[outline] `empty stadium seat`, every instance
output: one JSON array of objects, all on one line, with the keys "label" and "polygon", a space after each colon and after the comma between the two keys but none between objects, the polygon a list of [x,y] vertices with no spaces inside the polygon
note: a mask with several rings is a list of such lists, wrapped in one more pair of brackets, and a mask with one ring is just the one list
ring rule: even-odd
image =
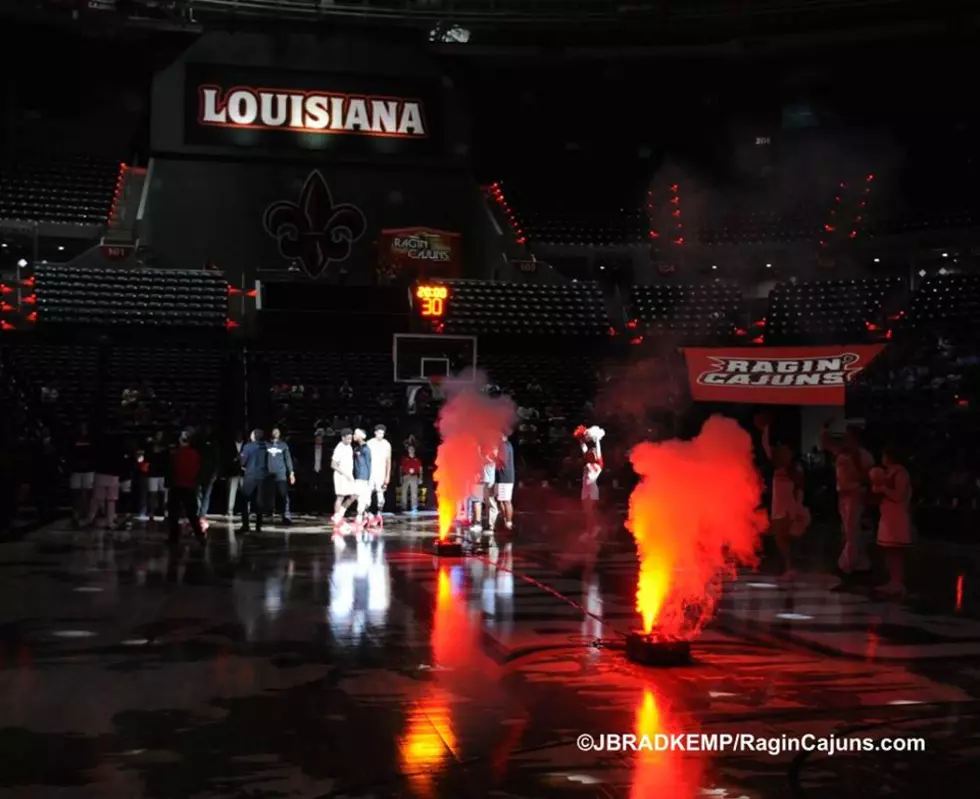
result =
[{"label": "empty stadium seat", "polygon": [[56,265],[37,265],[35,275],[36,306],[39,323],[108,324],[217,328],[226,324],[228,288],[224,278],[218,273],[202,270],[128,269],[112,268],[84,268]]},{"label": "empty stadium seat", "polygon": [[961,275],[944,275],[927,278],[921,283],[911,299],[905,322],[910,329],[934,329],[962,333],[973,330],[980,316],[980,275],[965,274]]},{"label": "empty stadium seat", "polygon": [[714,284],[702,285],[657,285],[633,287],[630,300],[635,329],[641,334],[671,333],[680,339],[682,343],[712,342],[723,343],[731,339],[739,323],[742,301],[740,288]]},{"label": "empty stadium seat", "polygon": [[623,179],[597,188],[591,181],[575,182],[576,171],[569,167],[568,174],[556,185],[556,178],[541,178],[531,175],[498,183],[495,198],[498,203],[506,203],[505,210],[513,228],[525,234],[531,243],[579,246],[611,246],[646,242],[648,238],[647,218],[638,201],[638,187],[633,179]]},{"label": "empty stadium seat", "polygon": [[[332,419],[336,415],[349,414],[355,409],[373,422],[390,414],[392,410],[382,407],[380,401],[387,395],[395,396],[397,387],[394,382],[391,353],[345,353],[289,350],[262,350],[254,355],[254,365],[258,367],[257,372],[267,374],[272,388],[279,386],[303,386],[303,395],[290,396],[282,400],[275,409],[277,420],[285,422],[290,431],[305,434],[312,431],[316,422]],[[337,392],[345,379],[353,390],[353,401],[347,402]]]},{"label": "empty stadium seat", "polygon": [[[226,349],[190,345],[178,347],[140,347],[114,346],[111,352],[106,386],[107,417],[116,428],[130,432],[149,433],[159,425],[221,423],[223,410],[218,406]],[[144,423],[133,410],[122,405],[122,394],[125,389],[138,389],[142,387],[152,389],[153,399],[147,402],[151,409],[151,420]]]},{"label": "empty stadium seat", "polygon": [[608,332],[610,322],[601,290],[595,282],[586,281],[555,285],[515,284],[473,280],[451,282],[452,300],[449,306],[444,332],[471,335],[514,335],[601,336]]},{"label": "empty stadium seat", "polygon": [[46,155],[14,153],[5,157],[0,165],[0,219],[87,225],[105,225],[112,204],[120,165],[118,161],[78,155]]},{"label": "empty stadium seat", "polygon": [[897,295],[903,292],[904,282],[900,277],[779,284],[771,293],[769,314],[767,318],[766,339],[768,344],[787,343],[851,343],[864,340],[881,325],[882,318]]}]

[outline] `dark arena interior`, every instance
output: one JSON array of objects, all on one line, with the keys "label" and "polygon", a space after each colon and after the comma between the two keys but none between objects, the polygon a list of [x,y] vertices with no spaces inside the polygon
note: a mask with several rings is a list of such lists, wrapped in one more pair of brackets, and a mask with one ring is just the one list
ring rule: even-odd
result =
[{"label": "dark arena interior", "polygon": [[49,799],[601,797],[742,799],[973,796],[978,775],[980,431],[980,98],[970,87],[980,61],[977,8],[952,0],[657,0],[5,0],[0,6],[5,118],[0,181],[0,797]]}]

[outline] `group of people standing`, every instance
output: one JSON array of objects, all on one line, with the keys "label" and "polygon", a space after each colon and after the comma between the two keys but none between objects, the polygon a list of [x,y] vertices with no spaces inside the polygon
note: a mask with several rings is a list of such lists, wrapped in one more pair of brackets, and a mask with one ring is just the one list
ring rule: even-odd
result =
[{"label": "group of people standing", "polygon": [[[85,424],[79,426],[70,457],[70,484],[75,524],[85,528],[100,519],[111,529],[128,520],[149,521],[160,517],[168,520],[173,537],[179,535],[179,524],[185,521],[199,538],[206,532],[213,491],[219,477],[226,477],[228,490],[227,514],[233,516],[240,502],[242,512],[240,532],[250,533],[253,517],[256,531],[260,530],[271,509],[280,513],[283,526],[292,524],[291,490],[297,483],[298,460],[313,513],[325,511],[325,475],[330,474],[334,497],[332,521],[341,522],[350,507],[355,506],[358,525],[381,527],[387,492],[392,478],[392,450],[383,424],[376,425],[370,441],[362,430],[342,430],[339,442],[327,456],[322,434],[317,434],[311,451],[296,456],[277,428],[267,438],[261,429],[254,429],[247,440],[237,435],[232,452],[219,444],[209,428],[182,431],[172,446],[161,430],[141,444],[112,435],[90,436]],[[423,469],[411,445],[402,461],[403,506],[417,512]]]},{"label": "group of people standing", "polygon": [[[860,579],[871,572],[869,548],[863,525],[867,510],[878,506],[877,542],[883,552],[889,580],[877,591],[886,596],[902,596],[905,592],[905,550],[912,542],[911,499],[911,480],[897,452],[892,446],[884,449],[880,466],[876,466],[873,456],[861,443],[859,429],[849,426],[840,441],[835,441],[826,425],[821,434],[821,447],[833,457],[843,545],[836,565],[846,580]],[[810,514],[804,503],[805,482],[803,469],[795,459],[792,448],[785,444],[771,445],[769,418],[762,414],[756,421],[762,431],[762,445],[773,466],[771,494],[770,529],[783,560],[785,580],[795,578],[791,541],[805,531],[810,523]]]},{"label": "group of people standing", "polygon": [[514,516],[513,495],[516,478],[516,468],[513,446],[506,435],[502,435],[499,445],[482,453],[483,465],[480,472],[475,478],[469,502],[469,511],[470,525],[470,533],[475,536],[482,535],[485,519],[492,538],[498,519],[502,518],[505,529],[512,529]]}]

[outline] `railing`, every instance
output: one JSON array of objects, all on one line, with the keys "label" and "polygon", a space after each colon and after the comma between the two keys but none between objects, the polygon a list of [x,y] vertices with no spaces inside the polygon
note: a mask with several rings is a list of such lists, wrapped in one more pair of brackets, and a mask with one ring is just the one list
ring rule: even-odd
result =
[{"label": "railing", "polygon": [[451,21],[455,23],[504,22],[512,23],[549,21],[573,24],[582,20],[637,20],[645,18],[681,21],[685,20],[737,18],[806,13],[826,14],[851,9],[883,8],[906,4],[908,0],[755,0],[751,3],[733,3],[717,0],[639,0],[633,2],[613,0],[188,0],[188,5],[197,13],[219,13],[242,16],[275,16],[287,18],[337,17],[370,19]]}]

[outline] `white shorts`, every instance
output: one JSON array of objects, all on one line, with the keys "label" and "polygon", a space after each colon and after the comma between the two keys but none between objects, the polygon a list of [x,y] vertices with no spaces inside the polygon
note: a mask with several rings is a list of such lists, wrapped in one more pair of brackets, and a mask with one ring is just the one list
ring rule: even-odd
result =
[{"label": "white shorts", "polygon": [[497,500],[505,502],[509,502],[512,501],[514,487],[514,483],[497,483],[495,487],[495,495]]},{"label": "white shorts", "polygon": [[118,476],[96,474],[93,489],[93,495],[96,500],[109,501],[117,501],[119,496],[120,484]]},{"label": "white shorts", "polygon": [[148,492],[153,493],[160,493],[164,491],[166,487],[164,477],[148,477],[147,482]]},{"label": "white shorts", "polygon": [[374,476],[373,474],[369,482],[372,491],[383,491],[385,487],[386,483],[384,475]]},{"label": "white shorts", "polygon": [[481,483],[473,485],[470,500],[473,502],[483,503],[488,497],[492,496],[493,486]]},{"label": "white shorts", "polygon": [[597,481],[587,481],[583,480],[581,495],[581,499],[586,500],[599,501],[599,489]]},{"label": "white shorts", "polygon": [[334,472],[333,477],[334,490],[337,497],[344,497],[355,496],[358,492],[354,481],[349,479],[338,472]]},{"label": "white shorts", "polygon": [[122,494],[131,493],[132,489],[132,480],[122,480],[119,484],[119,489]]},{"label": "white shorts", "polygon": [[354,480],[355,492],[359,502],[366,505],[370,504],[372,491],[372,482],[369,480]]},{"label": "white shorts", "polygon": [[91,490],[94,485],[95,476],[94,472],[79,473],[75,472],[70,475],[70,479],[69,486],[71,490]]}]

